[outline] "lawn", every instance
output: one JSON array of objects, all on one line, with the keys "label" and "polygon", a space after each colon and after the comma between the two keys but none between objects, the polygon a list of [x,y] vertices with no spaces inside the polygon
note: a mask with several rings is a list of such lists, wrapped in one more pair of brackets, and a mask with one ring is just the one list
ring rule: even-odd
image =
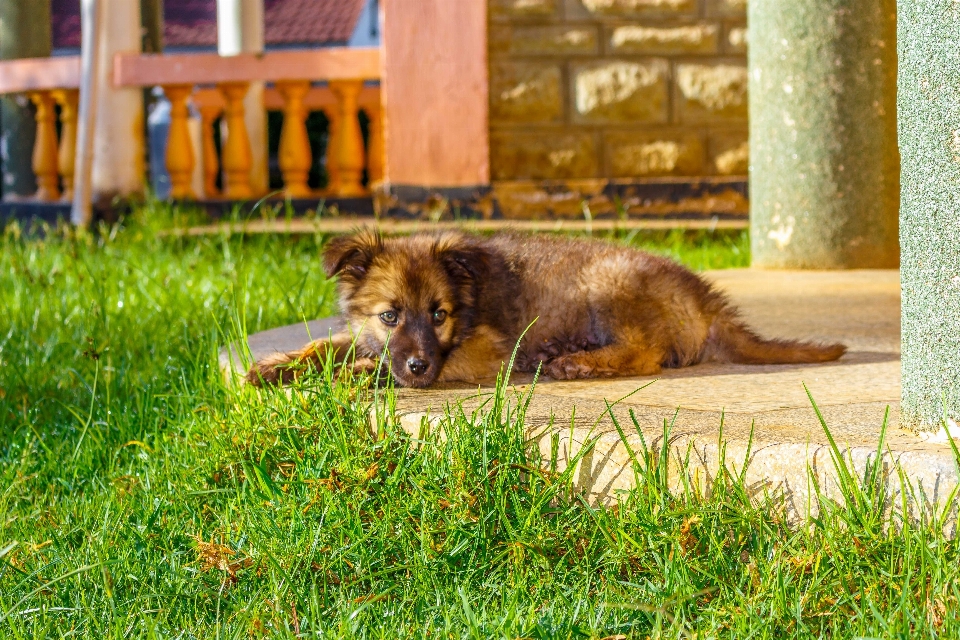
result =
[{"label": "lawn", "polygon": [[[9,228],[0,241],[0,638],[115,638],[383,637],[478,638],[941,637],[960,637],[959,545],[941,534],[941,524],[908,522],[886,509],[869,477],[848,488],[851,507],[826,504],[819,518],[800,528],[784,522],[776,504],[749,494],[736,477],[719,478],[707,495],[672,489],[658,451],[637,451],[637,488],[614,508],[592,507],[573,490],[569,475],[537,472],[540,462],[523,443],[523,412],[452,415],[447,440],[418,442],[385,424],[381,439],[368,434],[367,391],[354,380],[332,380],[329,371],[303,380],[289,395],[226,385],[217,367],[217,347],[241,330],[251,332],[329,314],[334,310],[333,284],[318,271],[324,236],[163,238],[156,231],[170,220],[164,211],[150,209],[115,227],[80,236],[60,231],[28,239]],[[672,232],[618,238],[675,256],[696,269],[746,265],[749,245],[744,233]]]}]

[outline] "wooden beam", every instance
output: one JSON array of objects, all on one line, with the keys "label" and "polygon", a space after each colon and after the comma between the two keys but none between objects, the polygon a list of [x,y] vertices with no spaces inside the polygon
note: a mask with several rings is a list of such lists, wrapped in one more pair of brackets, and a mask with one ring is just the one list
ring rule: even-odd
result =
[{"label": "wooden beam", "polygon": [[169,84],[215,84],[229,82],[273,81],[302,79],[317,80],[362,79],[378,79],[380,75],[380,56],[378,48],[350,48],[338,47],[316,50],[271,52],[262,55],[248,54],[226,57],[215,54],[166,54],[162,55],[118,54],[114,60],[114,85],[119,86],[147,86]]},{"label": "wooden beam", "polygon": [[[308,111],[322,111],[337,107],[337,101],[332,91],[326,86],[313,86],[303,99],[304,108]],[[193,102],[198,108],[206,107],[223,110],[224,102],[221,94],[217,89],[199,88],[194,91],[192,98]],[[366,107],[378,108],[380,103],[380,88],[376,86],[365,86],[359,95],[359,105],[362,110]],[[275,87],[269,86],[264,90],[264,107],[269,111],[282,111],[284,107],[283,97]]]},{"label": "wooden beam", "polygon": [[64,56],[62,57],[28,58],[0,61],[0,94],[45,90],[78,88],[80,83],[80,56]]},{"label": "wooden beam", "polygon": [[[333,108],[337,105],[337,100],[332,91],[327,86],[316,86],[311,88],[304,98],[303,103],[306,111],[318,111]],[[380,104],[380,86],[365,86],[360,93],[358,102],[361,109],[367,106],[376,106]],[[273,87],[268,87],[264,94],[264,102],[267,110],[279,111],[283,109],[283,99],[279,92]]]},{"label": "wooden beam", "polygon": [[439,187],[475,186],[489,184],[488,77],[487,52],[487,0],[383,0],[383,105],[386,153],[386,182],[393,184]]}]

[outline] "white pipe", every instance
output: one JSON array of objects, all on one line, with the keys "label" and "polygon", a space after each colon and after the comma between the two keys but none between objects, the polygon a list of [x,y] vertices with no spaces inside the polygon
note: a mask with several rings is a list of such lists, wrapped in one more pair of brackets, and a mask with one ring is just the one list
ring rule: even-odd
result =
[{"label": "white pipe", "polygon": [[264,5],[263,0],[217,0],[217,17],[218,53],[222,56],[233,56],[242,53],[262,53],[264,48]]},{"label": "white pipe", "polygon": [[75,174],[74,195],[71,212],[71,222],[78,226],[88,226],[92,221],[92,181],[94,134],[97,101],[98,75],[101,64],[99,43],[103,29],[103,14],[100,0],[81,0],[81,69],[80,92],[77,126],[77,142],[75,162]]},{"label": "white pipe", "polygon": [[234,56],[239,54],[243,51],[242,44],[243,25],[242,14],[242,0],[217,0],[217,18],[218,52],[220,56]]}]

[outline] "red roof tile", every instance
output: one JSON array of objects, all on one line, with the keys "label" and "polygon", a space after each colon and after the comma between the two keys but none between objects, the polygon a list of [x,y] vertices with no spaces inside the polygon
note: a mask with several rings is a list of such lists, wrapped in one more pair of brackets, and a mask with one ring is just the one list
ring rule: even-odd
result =
[{"label": "red roof tile", "polygon": [[[300,45],[309,46],[345,44],[352,35],[366,0],[264,0],[265,41],[267,45]],[[215,47],[217,42],[216,23],[216,0],[164,0],[165,24],[165,46],[178,47]],[[80,41],[79,0],[51,0],[54,48],[79,47]]]},{"label": "red roof tile", "polygon": [[75,48],[80,46],[80,0],[51,0],[52,26],[52,43],[54,48]]}]

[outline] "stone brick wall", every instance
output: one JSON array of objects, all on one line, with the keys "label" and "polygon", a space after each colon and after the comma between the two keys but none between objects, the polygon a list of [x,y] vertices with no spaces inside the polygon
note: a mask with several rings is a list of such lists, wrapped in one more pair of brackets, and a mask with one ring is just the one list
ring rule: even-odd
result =
[{"label": "stone brick wall", "polygon": [[596,178],[630,178],[660,176],[745,175],[747,171],[747,141],[746,0],[489,0],[491,171],[493,180]]}]

